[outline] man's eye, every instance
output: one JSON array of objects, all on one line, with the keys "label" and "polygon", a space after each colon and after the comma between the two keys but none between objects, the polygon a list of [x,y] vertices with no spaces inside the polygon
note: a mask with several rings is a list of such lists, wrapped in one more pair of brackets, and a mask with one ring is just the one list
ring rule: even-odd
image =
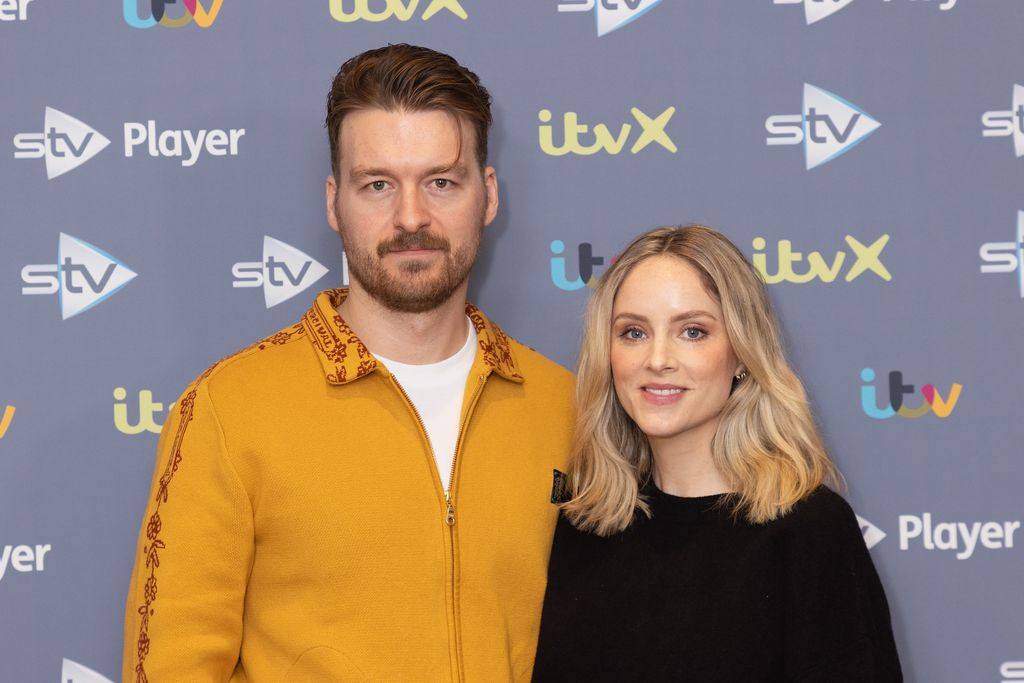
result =
[{"label": "man's eye", "polygon": [[438,189],[445,189],[450,185],[450,181],[448,179],[440,178],[433,181],[434,186]]},{"label": "man's eye", "polygon": [[370,183],[370,187],[375,191],[383,191],[386,187],[385,181],[379,180]]}]

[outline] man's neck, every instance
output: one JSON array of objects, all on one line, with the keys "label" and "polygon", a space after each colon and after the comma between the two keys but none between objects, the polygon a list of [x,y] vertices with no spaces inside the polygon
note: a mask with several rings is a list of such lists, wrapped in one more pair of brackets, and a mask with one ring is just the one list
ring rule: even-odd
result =
[{"label": "man's neck", "polygon": [[353,281],[348,296],[338,307],[339,314],[371,352],[401,363],[417,365],[438,362],[452,356],[462,348],[466,341],[466,283],[459,287],[448,300],[435,309],[421,313],[406,313],[387,309]]}]

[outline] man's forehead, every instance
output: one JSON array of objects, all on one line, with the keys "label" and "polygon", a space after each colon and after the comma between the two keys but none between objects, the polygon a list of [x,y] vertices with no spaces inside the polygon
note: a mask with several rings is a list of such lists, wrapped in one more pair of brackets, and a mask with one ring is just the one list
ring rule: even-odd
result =
[{"label": "man's forehead", "polygon": [[431,110],[417,111],[371,108],[356,110],[346,115],[339,126],[338,139],[339,161],[348,169],[359,166],[406,162],[436,163],[441,157],[448,166],[461,165],[473,156],[475,145],[474,131],[470,123],[445,110]]}]

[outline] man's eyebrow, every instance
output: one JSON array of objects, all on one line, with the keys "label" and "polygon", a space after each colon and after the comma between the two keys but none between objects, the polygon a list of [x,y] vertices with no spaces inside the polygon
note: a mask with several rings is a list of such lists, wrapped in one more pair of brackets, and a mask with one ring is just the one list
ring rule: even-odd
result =
[{"label": "man's eyebrow", "polygon": [[[460,179],[465,178],[468,174],[468,166],[463,163],[458,163],[454,164],[445,164],[429,168],[423,176],[447,175],[454,176]],[[370,177],[390,177],[394,174],[389,169],[373,167],[355,167],[349,171],[348,177],[357,180]]]}]

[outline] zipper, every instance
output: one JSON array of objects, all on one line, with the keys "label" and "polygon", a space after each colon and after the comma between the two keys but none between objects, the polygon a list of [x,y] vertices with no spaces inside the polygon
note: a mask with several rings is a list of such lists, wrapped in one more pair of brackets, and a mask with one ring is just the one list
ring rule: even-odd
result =
[{"label": "zipper", "polygon": [[[461,634],[459,626],[456,572],[455,535],[456,516],[453,493],[458,459],[461,450],[465,427],[470,418],[481,393],[487,374],[480,374],[477,386],[470,400],[464,419],[460,423],[450,472],[448,488],[442,487],[446,507],[445,522],[449,529],[448,540],[451,563],[450,567],[452,604],[451,609],[455,635],[456,665],[454,673],[457,681],[463,681],[462,670]],[[426,441],[433,469],[437,470],[437,460],[424,423],[421,416],[405,390],[394,376],[389,373],[390,379],[405,399],[412,411],[423,435],[427,437]]]}]

